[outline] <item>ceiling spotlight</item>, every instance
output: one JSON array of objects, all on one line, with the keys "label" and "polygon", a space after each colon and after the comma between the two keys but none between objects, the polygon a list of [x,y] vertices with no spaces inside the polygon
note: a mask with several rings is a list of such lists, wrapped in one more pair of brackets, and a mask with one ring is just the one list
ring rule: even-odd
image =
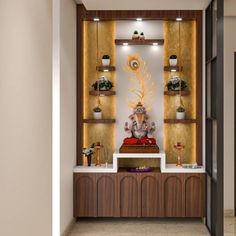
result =
[{"label": "ceiling spotlight", "polygon": [[124,41],[123,46],[128,46],[128,44],[129,43],[125,42]]},{"label": "ceiling spotlight", "polygon": [[95,18],[92,20],[98,22],[100,19],[99,18]]},{"label": "ceiling spotlight", "polygon": [[182,18],[181,17],[177,17],[176,20],[177,21],[182,21]]},{"label": "ceiling spotlight", "polygon": [[176,69],[171,69],[171,72],[176,72]]},{"label": "ceiling spotlight", "polygon": [[136,18],[136,21],[140,21],[138,22],[142,21],[142,18]]},{"label": "ceiling spotlight", "polygon": [[102,70],[105,72],[106,72],[110,71],[107,69]]},{"label": "ceiling spotlight", "polygon": [[158,46],[158,44],[159,43],[155,42],[151,44],[154,46]]}]

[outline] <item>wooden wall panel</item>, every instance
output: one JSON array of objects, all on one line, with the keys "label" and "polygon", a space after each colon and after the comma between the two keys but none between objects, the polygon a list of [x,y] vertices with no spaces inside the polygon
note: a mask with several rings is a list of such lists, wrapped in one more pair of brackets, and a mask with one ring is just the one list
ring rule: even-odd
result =
[{"label": "wooden wall panel", "polygon": [[162,208],[163,206],[161,196],[161,175],[153,174],[143,175],[141,182],[141,216],[144,217],[158,217],[162,216]]}]

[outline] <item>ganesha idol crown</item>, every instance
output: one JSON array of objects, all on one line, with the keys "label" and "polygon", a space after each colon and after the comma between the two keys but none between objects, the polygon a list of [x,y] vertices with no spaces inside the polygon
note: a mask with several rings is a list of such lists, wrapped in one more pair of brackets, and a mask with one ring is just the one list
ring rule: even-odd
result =
[{"label": "ganesha idol crown", "polygon": [[140,102],[134,107],[133,112],[129,117],[130,121],[125,123],[125,127],[124,128],[126,135],[126,137],[123,144],[132,145],[152,145],[156,144],[156,140],[153,138],[153,134],[156,129],[155,124],[154,122],[149,123],[149,117],[147,113],[145,108]]}]

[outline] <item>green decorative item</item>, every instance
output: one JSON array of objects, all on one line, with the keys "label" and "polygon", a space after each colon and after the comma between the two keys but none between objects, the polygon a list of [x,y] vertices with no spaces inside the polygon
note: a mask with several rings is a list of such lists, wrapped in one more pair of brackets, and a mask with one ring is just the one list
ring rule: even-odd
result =
[{"label": "green decorative item", "polygon": [[137,30],[136,30],[133,32],[132,39],[139,39],[139,34]]},{"label": "green decorative item", "polygon": [[170,56],[169,59],[177,59],[177,56],[173,54],[173,55]]},{"label": "green decorative item", "polygon": [[102,59],[110,59],[110,56],[108,55],[103,55]]},{"label": "green decorative item", "polygon": [[103,66],[109,66],[110,64],[110,56],[106,54],[104,56],[103,54],[102,61]]},{"label": "green decorative item", "polygon": [[94,89],[94,90],[98,91],[96,90],[103,91],[108,91],[114,87],[112,82],[107,79],[106,78],[105,76],[101,76],[92,86]]},{"label": "green decorative item", "polygon": [[184,107],[180,106],[177,108],[177,112],[185,112],[185,111]]},{"label": "green decorative item", "polygon": [[102,109],[98,106],[94,108],[93,111],[93,115],[94,119],[102,119]]},{"label": "green decorative item", "polygon": [[144,40],[145,38],[144,33],[142,31],[140,34],[140,38],[139,36],[140,40]]},{"label": "green decorative item", "polygon": [[176,66],[177,64],[177,56],[173,54],[173,56],[172,54],[169,58],[169,62],[170,66]]},{"label": "green decorative item", "polygon": [[178,77],[174,77],[170,79],[166,85],[168,90],[171,91],[178,91],[182,90],[181,91],[187,88],[188,87],[186,82],[183,80],[182,80]]}]

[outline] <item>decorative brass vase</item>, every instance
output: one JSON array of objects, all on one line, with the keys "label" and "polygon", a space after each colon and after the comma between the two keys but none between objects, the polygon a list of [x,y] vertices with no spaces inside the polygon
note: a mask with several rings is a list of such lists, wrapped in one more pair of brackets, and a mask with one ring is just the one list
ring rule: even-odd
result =
[{"label": "decorative brass vase", "polygon": [[174,145],[174,147],[177,151],[177,161],[176,166],[182,166],[182,161],[181,154],[182,150],[186,147],[182,144],[180,143],[182,142],[176,142],[178,143]]}]

